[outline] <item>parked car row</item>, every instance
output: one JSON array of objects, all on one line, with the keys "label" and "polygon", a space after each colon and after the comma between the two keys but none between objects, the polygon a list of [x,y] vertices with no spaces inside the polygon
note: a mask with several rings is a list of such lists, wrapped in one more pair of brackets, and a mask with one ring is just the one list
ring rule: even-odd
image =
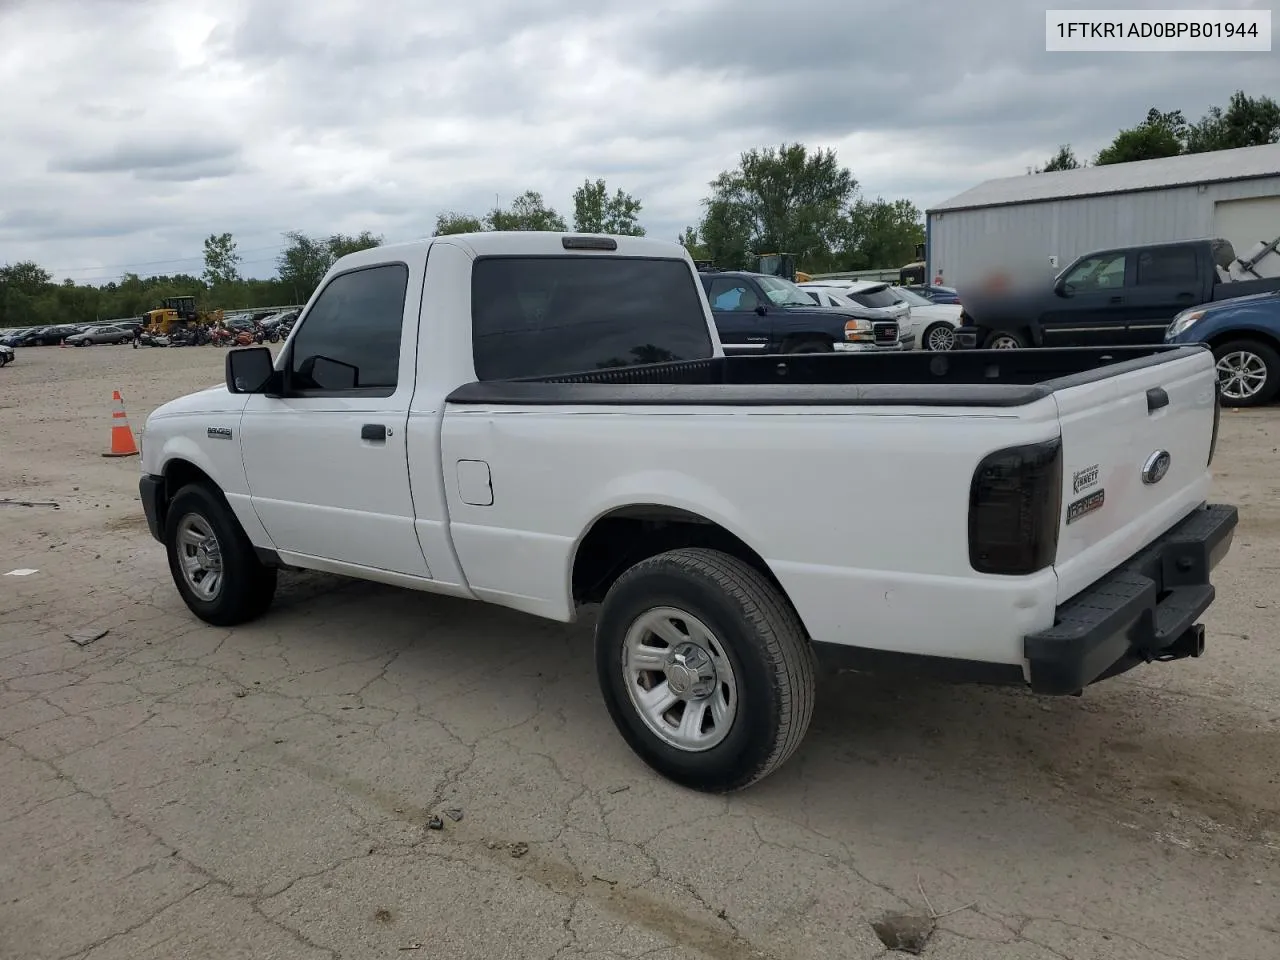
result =
[{"label": "parked car row", "polygon": [[941,305],[884,282],[849,280],[806,281],[798,284],[784,278],[747,271],[722,271],[707,269],[699,273],[726,354],[854,352],[951,349],[961,313],[959,305]]},{"label": "parked car row", "polygon": [[132,331],[141,325],[139,320],[120,320],[107,324],[100,323],[86,324],[61,324],[0,330],[0,344],[9,347],[58,346],[65,341],[68,345],[84,346],[107,343],[124,343],[132,338]]},{"label": "parked car row", "polygon": [[[135,333],[143,328],[142,318],[132,318],[105,323],[79,324],[62,324],[0,330],[0,346],[9,350],[7,363],[13,359],[11,348],[62,345],[80,347],[108,344],[125,344],[135,342]],[[251,338],[249,342],[279,341],[287,335],[299,311],[295,309],[235,316],[222,325],[231,335],[220,339],[233,340],[243,331],[263,331],[262,339]],[[201,337],[191,332],[188,337],[171,330],[164,336],[153,330],[140,338],[143,346],[169,346],[172,340],[194,342],[217,342],[220,338],[212,336]]]}]

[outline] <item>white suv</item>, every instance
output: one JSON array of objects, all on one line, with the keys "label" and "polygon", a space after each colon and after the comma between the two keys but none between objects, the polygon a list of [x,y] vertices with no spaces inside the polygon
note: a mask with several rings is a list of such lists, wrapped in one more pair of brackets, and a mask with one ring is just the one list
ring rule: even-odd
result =
[{"label": "white suv", "polygon": [[823,289],[842,296],[865,308],[881,311],[884,318],[898,322],[903,340],[911,343],[910,349],[918,347],[918,332],[915,327],[910,305],[900,296],[895,294],[888,283],[880,281],[830,279],[801,283],[801,287],[807,289]]}]

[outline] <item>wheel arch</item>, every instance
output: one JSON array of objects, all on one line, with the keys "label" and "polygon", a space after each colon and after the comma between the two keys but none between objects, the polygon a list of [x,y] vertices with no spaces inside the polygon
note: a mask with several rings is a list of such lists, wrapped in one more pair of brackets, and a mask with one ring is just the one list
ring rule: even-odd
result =
[{"label": "wheel arch", "polygon": [[226,504],[264,562],[274,556],[275,545],[262,524],[247,495],[240,491],[228,491],[218,478],[216,469],[194,444],[180,444],[167,452],[157,473],[164,479],[163,494],[159,505],[161,525],[165,523],[165,514],[172,499],[183,486],[193,483],[202,483],[210,487]]},{"label": "wheel arch", "polygon": [[820,341],[834,345],[838,338],[832,333],[828,331],[814,330],[804,330],[789,331],[779,338],[779,344],[784,347],[804,342]]},{"label": "wheel arch", "polygon": [[750,544],[744,535],[723,519],[710,517],[707,511],[650,498],[612,506],[599,512],[584,529],[570,554],[569,585],[571,601],[574,605],[599,603],[621,574],[639,562],[667,551],[687,547],[702,547],[717,550],[738,558],[760,572],[779,593],[803,626],[803,618],[781,582],[762,555]]},{"label": "wheel arch", "polygon": [[1273,331],[1264,328],[1252,326],[1233,326],[1212,334],[1205,342],[1212,350],[1234,340],[1256,340],[1265,344],[1280,353],[1280,335]]}]

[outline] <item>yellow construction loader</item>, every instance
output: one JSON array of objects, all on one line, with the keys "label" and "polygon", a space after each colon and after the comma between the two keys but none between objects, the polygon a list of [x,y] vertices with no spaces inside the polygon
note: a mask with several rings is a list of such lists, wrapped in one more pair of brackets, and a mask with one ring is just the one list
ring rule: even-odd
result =
[{"label": "yellow construction loader", "polygon": [[813,279],[811,275],[803,271],[796,270],[794,254],[785,253],[770,253],[757,255],[757,273],[780,277],[797,282],[806,282]]},{"label": "yellow construction loader", "polygon": [[150,334],[168,335],[178,322],[208,325],[219,323],[223,318],[223,311],[197,311],[194,296],[163,298],[161,307],[143,313],[143,329]]}]

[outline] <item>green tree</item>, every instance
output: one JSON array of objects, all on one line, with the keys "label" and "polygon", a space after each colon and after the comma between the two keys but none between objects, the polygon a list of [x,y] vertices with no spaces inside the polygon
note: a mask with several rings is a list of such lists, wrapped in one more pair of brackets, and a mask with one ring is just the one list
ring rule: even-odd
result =
[{"label": "green tree", "polygon": [[287,245],[277,258],[277,271],[280,281],[293,292],[292,299],[299,303],[306,301],[318,286],[332,263],[328,246],[324,240],[310,237],[298,231],[291,231],[284,234]]},{"label": "green tree", "polygon": [[1120,131],[1111,144],[1098,153],[1095,164],[1104,165],[1175,156],[1183,152],[1188,126],[1181,111],[1163,113],[1155,108],[1151,108],[1145,121],[1133,128]]},{"label": "green tree", "polygon": [[280,285],[279,290],[285,297],[299,303],[306,301],[319,285],[326,273],[339,258],[351,253],[381,245],[384,239],[366,230],[354,237],[342,234],[333,234],[326,238],[309,237],[298,230],[283,234],[287,244],[277,258],[277,272]]},{"label": "green tree", "polygon": [[859,198],[849,207],[845,234],[839,258],[841,268],[849,270],[874,269],[897,267],[914,259],[916,245],[924,242],[924,229],[920,210],[910,201],[905,199],[889,201],[878,198],[869,201]]},{"label": "green tree", "polygon": [[1247,97],[1242,90],[1232,94],[1226,111],[1215,105],[1196,123],[1187,129],[1185,148],[1186,153],[1199,153],[1280,142],[1280,105],[1267,95],[1256,98]]},{"label": "green tree", "polygon": [[204,267],[203,280],[211,286],[233,283],[241,279],[238,270],[241,259],[231,233],[227,232],[217,235],[211,235],[204,240]]},{"label": "green tree", "polygon": [[517,197],[507,209],[495,208],[486,216],[485,225],[489,231],[538,231],[565,232],[569,229],[564,219],[555,210],[545,206],[542,195],[538,191],[529,190]]},{"label": "green tree", "polygon": [[642,203],[620,189],[610,196],[604,178],[595,181],[587,180],[573,193],[574,215],[574,231],[586,233],[599,233],[628,236],[643,236],[646,230],[637,222]]},{"label": "green tree", "polygon": [[1071,170],[1077,169],[1081,167],[1070,145],[1065,144],[1060,146],[1058,150],[1044,165],[1038,172],[1049,172]]},{"label": "green tree", "polygon": [[384,242],[384,237],[380,235],[375,235],[366,230],[355,236],[350,236],[339,233],[329,236],[326,241],[330,258],[330,266],[340,258],[349,254],[381,246]]},{"label": "green tree", "polygon": [[45,292],[52,281],[52,275],[33,261],[20,261],[13,264],[7,264],[0,268],[0,288],[16,290],[31,296],[37,296]]},{"label": "green tree", "polygon": [[700,239],[697,229],[692,226],[687,226],[682,234],[677,238],[677,242],[684,246],[694,260],[706,260],[711,259],[710,252]]},{"label": "green tree", "polygon": [[485,225],[481,219],[472,215],[451,211],[445,211],[437,215],[433,236],[439,236],[481,232],[485,230]]},{"label": "green tree", "polygon": [[42,320],[47,311],[41,311],[40,304],[51,287],[52,275],[33,261],[20,261],[0,267],[0,326],[25,326],[48,321]]},{"label": "green tree", "polygon": [[754,149],[741,154],[738,168],[723,172],[711,182],[712,194],[703,201],[705,213],[699,232],[712,258],[722,267],[749,267],[754,255],[773,252],[793,253],[800,263],[811,265],[830,258],[831,250],[846,231],[842,212],[856,195],[857,183],[849,169],[840,166],[833,151],[819,149],[811,154],[803,144],[783,144],[778,148]]}]

